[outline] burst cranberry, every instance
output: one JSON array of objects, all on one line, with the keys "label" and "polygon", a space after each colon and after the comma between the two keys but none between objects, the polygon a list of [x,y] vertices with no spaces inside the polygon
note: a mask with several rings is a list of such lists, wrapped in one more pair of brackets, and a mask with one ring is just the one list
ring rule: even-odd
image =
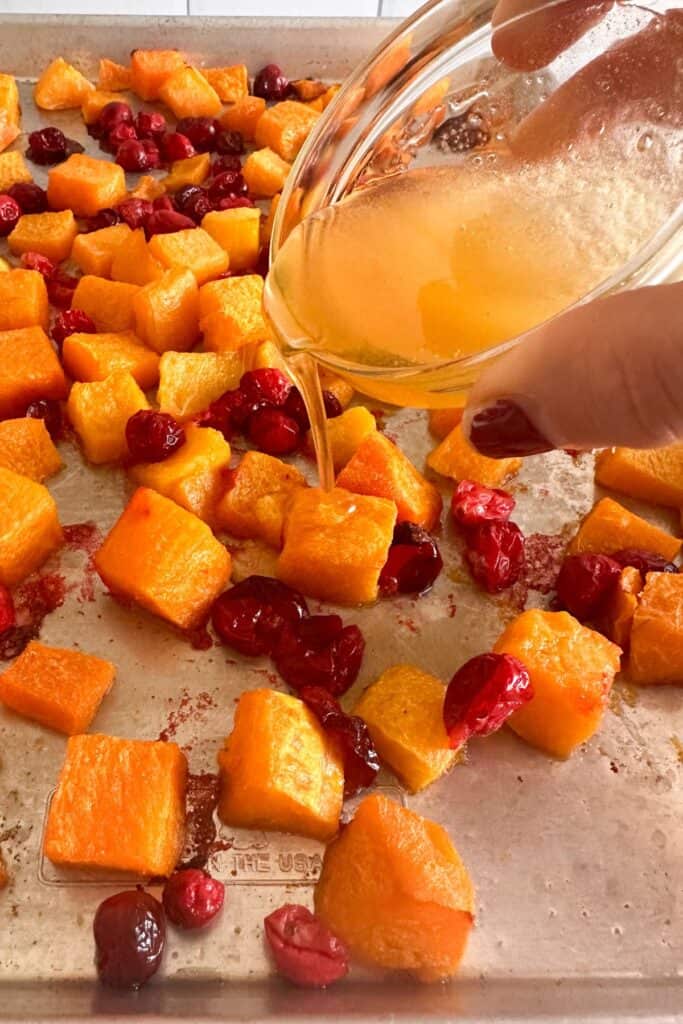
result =
[{"label": "burst cranberry", "polygon": [[337,744],[342,754],[345,780],[344,795],[348,799],[372,784],[380,769],[379,757],[366,724],[360,717],[347,715],[342,709],[336,699],[326,690],[317,686],[305,686],[297,693],[316,716],[324,730]]},{"label": "burst cranberry", "polygon": [[79,154],[84,152],[84,146],[80,143],[73,139],[67,137],[66,142],[66,158],[74,154]]},{"label": "burst cranberry", "polygon": [[674,563],[667,560],[662,556],[650,551],[641,549],[629,548],[614,552],[610,557],[616,561],[622,567],[630,566],[636,568],[644,575],[650,572],[678,573],[679,569]]},{"label": "burst cranberry", "polygon": [[205,194],[205,190],[201,186],[195,185],[187,185],[178,190],[174,195],[175,208],[180,212],[186,213],[184,206],[194,195]]},{"label": "burst cranberry", "polygon": [[36,271],[42,275],[47,280],[55,273],[55,264],[49,259],[40,253],[28,251],[22,254],[21,259],[21,264],[24,269]]},{"label": "burst cranberry", "polygon": [[98,129],[102,135],[106,135],[116,127],[121,124],[133,124],[134,120],[133,112],[130,106],[126,103],[122,101],[114,101],[105,105],[102,109],[97,119],[97,123]]},{"label": "burst cranberry", "polygon": [[241,171],[241,161],[238,155],[224,154],[218,157],[212,162],[210,171],[211,177],[217,177],[222,174],[227,172],[238,173]]},{"label": "burst cranberry", "polygon": [[170,414],[148,410],[140,410],[128,419],[126,426],[126,440],[131,457],[134,462],[155,463],[163,461],[185,444],[185,430]]},{"label": "burst cranberry", "polygon": [[47,290],[49,299],[52,304],[58,308],[65,310],[69,308],[72,302],[75,289],[78,283],[78,278],[68,274],[60,268],[56,268],[53,274],[47,281]]},{"label": "burst cranberry", "polygon": [[326,389],[322,391],[325,414],[327,419],[331,419],[336,418],[342,415],[343,409],[341,403],[334,393]]},{"label": "burst cranberry", "polygon": [[150,139],[157,141],[166,131],[167,125],[165,116],[161,112],[139,111],[135,117],[135,126],[138,138],[145,139]]},{"label": "burst cranberry", "polygon": [[500,522],[508,520],[515,506],[515,499],[509,494],[502,490],[489,488],[469,480],[463,480],[458,485],[452,497],[451,512],[457,524],[467,527],[478,525],[485,522],[494,521]]},{"label": "burst cranberry", "polygon": [[508,654],[487,653],[470,659],[455,673],[448,686],[444,702],[443,717],[451,748],[457,749],[471,736],[486,736],[499,729],[510,715],[532,699],[534,693],[527,669],[519,660]]},{"label": "burst cranberry", "polygon": [[244,373],[241,378],[239,386],[249,404],[255,409],[264,404],[278,408],[283,406],[292,388],[291,381],[283,372],[275,368],[258,368]]},{"label": "burst cranberry", "polygon": [[268,274],[270,265],[270,250],[268,245],[261,247],[256,264],[254,268],[254,272],[265,278]]},{"label": "burst cranberry", "polygon": [[239,132],[228,130],[219,132],[215,141],[215,151],[224,156],[238,156],[244,153],[245,149],[244,140]]},{"label": "burst cranberry", "polygon": [[97,333],[97,329],[93,320],[83,311],[76,309],[71,309],[57,315],[51,330],[51,336],[59,348],[61,348],[65,339],[70,335],[74,333]]},{"label": "burst cranberry", "polygon": [[248,191],[247,185],[242,175],[239,171],[226,171],[214,179],[209,187],[209,196],[214,204],[225,198],[234,196],[246,195]]},{"label": "burst cranberry", "polygon": [[64,427],[62,411],[59,402],[52,400],[40,399],[29,404],[26,409],[24,415],[29,418],[43,419],[46,427],[53,440],[58,440],[62,437]]},{"label": "burst cranberry", "polygon": [[153,204],[148,200],[137,198],[130,198],[121,202],[116,209],[122,221],[126,223],[133,230],[143,226],[146,219],[154,212]]},{"label": "burst cranberry", "polygon": [[214,149],[217,137],[220,130],[220,125],[215,119],[207,117],[187,117],[179,120],[176,126],[176,132],[183,134],[189,139],[197,152],[208,152]]},{"label": "burst cranberry", "polygon": [[209,924],[221,910],[224,902],[224,884],[213,878],[202,869],[189,868],[175,873],[169,878],[164,887],[162,899],[164,909],[169,920],[178,927],[189,930],[201,928]]},{"label": "burst cranberry", "polygon": [[466,541],[467,545],[465,556],[473,576],[477,583],[490,593],[496,593],[507,588],[517,581],[524,567],[525,550],[523,534],[516,524],[509,522],[485,522],[468,530]]},{"label": "burst cranberry", "polygon": [[167,195],[157,196],[152,202],[154,212],[155,211],[173,211],[176,209],[172,198]]},{"label": "burst cranberry", "polygon": [[195,155],[195,149],[189,138],[178,132],[171,132],[162,137],[161,145],[164,156],[167,161],[172,162],[189,158]]},{"label": "burst cranberry", "polygon": [[0,194],[0,237],[6,237],[11,233],[22,214],[20,207],[16,200],[7,194]]},{"label": "burst cranberry", "polygon": [[4,633],[15,626],[16,621],[14,605],[11,593],[7,587],[0,583],[0,635]]},{"label": "burst cranberry", "polygon": [[256,656],[273,653],[282,630],[288,625],[293,626],[308,616],[308,608],[304,597],[284,583],[268,577],[254,575],[247,578],[221,594],[214,604],[212,612],[212,621],[217,634],[224,643],[247,656]]},{"label": "burst cranberry", "polygon": [[247,426],[247,434],[249,441],[253,444],[262,452],[275,456],[291,454],[298,449],[301,443],[301,433],[297,421],[280,410],[266,407],[258,410],[250,416]]},{"label": "burst cranberry", "polygon": [[122,143],[116,152],[116,161],[126,172],[143,172],[158,167],[161,161],[159,151],[156,145],[152,141],[131,139]]},{"label": "burst cranberry", "polygon": [[201,427],[210,427],[221,431],[228,440],[236,433],[240,431],[251,413],[251,409],[242,391],[238,388],[227,392],[211,404],[208,409],[198,415],[196,420]]},{"label": "burst cranberry", "polygon": [[239,208],[253,208],[255,205],[254,201],[246,195],[228,195],[218,200],[212,207],[216,210],[225,210]]},{"label": "burst cranberry", "polygon": [[175,198],[178,210],[186,216],[191,218],[196,224],[200,223],[204,216],[213,210],[213,205],[205,190],[197,186],[188,186],[177,193]]},{"label": "burst cranberry", "polygon": [[388,596],[398,593],[408,593],[423,594],[432,587],[443,566],[443,562],[437,545],[429,533],[416,524],[405,522],[396,526],[387,561],[380,575],[379,584],[381,593]]},{"label": "burst cranberry", "polygon": [[[310,422],[303,398],[298,388],[292,387],[283,406],[283,411],[296,420],[302,432],[306,432],[310,427]],[[328,390],[323,390],[322,394],[326,418],[330,419],[338,417],[343,411],[341,404],[333,393]]]},{"label": "burst cranberry", "polygon": [[189,217],[174,210],[163,209],[161,210],[153,210],[145,220],[144,225],[147,238],[151,238],[155,234],[173,233],[177,231],[197,228],[196,223]]},{"label": "burst cranberry", "polygon": [[557,580],[557,595],[560,604],[578,619],[582,621],[588,620],[599,612],[603,603],[619,577],[622,568],[619,562],[606,555],[585,553],[566,557]]},{"label": "burst cranberry", "polygon": [[96,912],[93,926],[96,949],[96,964],[99,977],[103,983],[117,988],[138,989],[154,975],[160,966],[165,946],[165,921],[163,907],[154,897],[140,888],[125,891],[112,896],[102,902]]},{"label": "burst cranberry", "polygon": [[254,78],[253,94],[268,101],[280,101],[286,98],[289,92],[289,83],[278,64],[272,63],[262,68]]},{"label": "burst cranberry", "polygon": [[281,676],[293,688],[297,690],[305,686],[320,686],[335,696],[343,694],[353,684],[359,672],[364,652],[365,643],[360,629],[354,625],[344,627],[341,617],[337,615],[315,615],[283,630],[274,654],[275,664]]},{"label": "burst cranberry", "polygon": [[62,131],[55,127],[47,127],[30,133],[28,141],[29,145],[26,153],[27,157],[34,162],[43,165],[57,164],[67,158],[67,140]]},{"label": "burst cranberry", "polygon": [[135,127],[132,123],[120,122],[111,129],[102,139],[101,146],[105,151],[114,154],[118,152],[119,147],[128,141],[137,139],[137,133]]},{"label": "burst cranberry", "polygon": [[323,988],[343,978],[348,972],[349,953],[343,943],[328,929],[320,919],[303,906],[288,904],[273,912],[264,919],[265,936],[279,973],[298,986],[312,988]]},{"label": "burst cranberry", "polygon": [[121,216],[119,212],[112,208],[105,208],[86,220],[86,231],[91,232],[113,226],[121,222]]},{"label": "burst cranberry", "polygon": [[22,213],[27,214],[40,213],[47,210],[47,195],[46,191],[36,184],[32,182],[23,182],[12,185],[7,193],[18,203]]}]

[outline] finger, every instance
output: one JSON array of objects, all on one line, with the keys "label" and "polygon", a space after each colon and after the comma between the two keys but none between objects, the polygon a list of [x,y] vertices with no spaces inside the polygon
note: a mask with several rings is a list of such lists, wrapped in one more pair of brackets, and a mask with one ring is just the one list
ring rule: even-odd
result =
[{"label": "finger", "polygon": [[586,449],[619,445],[637,448],[663,446],[683,437],[683,283],[631,291],[577,308],[530,333],[524,341],[487,370],[472,391],[463,422],[471,441],[483,453],[495,458],[533,454],[559,447]]},{"label": "finger", "polygon": [[500,0],[494,12],[492,23],[494,27],[522,15],[529,15],[495,31],[492,40],[492,48],[496,57],[515,69],[531,71],[545,66],[576,41],[603,18],[613,5],[614,0],[569,0],[549,6],[546,0]]}]

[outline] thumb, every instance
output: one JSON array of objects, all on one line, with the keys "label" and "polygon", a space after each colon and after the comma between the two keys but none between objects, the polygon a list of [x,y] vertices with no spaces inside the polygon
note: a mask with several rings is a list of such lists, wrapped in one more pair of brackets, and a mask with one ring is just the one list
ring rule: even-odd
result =
[{"label": "thumb", "polygon": [[531,455],[561,447],[587,449],[617,445],[639,448],[663,446],[683,438],[683,283],[633,290],[574,309],[527,334],[523,342],[509,352],[484,373],[471,392],[462,424],[472,443],[481,453],[496,458]]}]

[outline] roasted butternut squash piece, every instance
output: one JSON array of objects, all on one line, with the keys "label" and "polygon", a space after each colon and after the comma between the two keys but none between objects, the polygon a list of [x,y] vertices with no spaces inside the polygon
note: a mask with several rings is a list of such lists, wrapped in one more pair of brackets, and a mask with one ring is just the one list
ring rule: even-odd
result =
[{"label": "roasted butternut squash piece", "polygon": [[120,246],[114,251],[110,273],[112,280],[142,286],[160,279],[165,272],[165,267],[156,259],[151,254],[143,229],[139,228],[126,236]]},{"label": "roasted butternut squash piece", "polygon": [[604,634],[625,652],[629,649],[633,620],[638,603],[638,597],[645,585],[640,570],[627,565],[622,571],[615,587],[609,595],[605,606],[600,617],[599,628]]},{"label": "roasted butternut squash piece", "polygon": [[[334,467],[337,472],[345,466],[368,437],[377,432],[377,427],[375,418],[365,406],[356,406],[345,411],[339,416],[327,421],[328,435]],[[310,431],[307,436],[307,446],[310,452],[314,451]]]},{"label": "roasted butternut squash piece", "polygon": [[159,99],[161,86],[176,72],[184,67],[184,55],[176,50],[151,50],[137,49],[131,55],[130,76],[130,85],[132,89],[140,99],[147,101]]},{"label": "roasted butternut squash piece", "polygon": [[242,173],[252,195],[262,198],[272,197],[281,192],[292,165],[282,158],[270,148],[264,147],[249,154],[242,167]]},{"label": "roasted butternut squash piece", "polygon": [[77,264],[84,274],[104,278],[110,277],[113,260],[115,252],[132,233],[130,228],[125,222],[91,232],[78,234],[74,240],[71,253],[71,259]]},{"label": "roasted butternut squash piece", "polygon": [[229,254],[229,265],[232,271],[241,271],[253,267],[259,255],[260,241],[260,209],[243,207],[233,209],[214,211],[205,215],[202,221],[202,228]]},{"label": "roasted butternut squash piece", "polygon": [[188,419],[205,409],[227,391],[236,388],[243,372],[242,361],[238,353],[184,352],[169,352],[162,355],[159,365],[160,376],[157,400],[161,410],[169,413],[181,421]]},{"label": "roasted butternut squash piece", "polygon": [[263,316],[262,304],[263,280],[259,275],[245,275],[211,282],[200,289],[199,307],[200,325],[205,350],[217,352],[234,351],[248,344],[262,340],[269,336],[269,330]]},{"label": "roasted butternut squash piece", "polygon": [[10,587],[18,583],[39,567],[61,544],[63,538],[55,503],[46,487],[24,476],[15,473],[8,469],[0,468],[0,583]]},{"label": "roasted butternut squash piece", "polygon": [[15,78],[10,74],[0,73],[0,151],[5,149],[19,136],[20,124],[20,109],[18,89]]},{"label": "roasted butternut squash piece", "polygon": [[246,65],[239,64],[231,66],[199,69],[201,73],[214,89],[223,103],[233,103],[248,96],[248,71]]},{"label": "roasted butternut squash piece", "polygon": [[78,228],[72,210],[66,210],[61,212],[50,212],[31,214],[23,214],[8,237],[9,250],[17,255],[29,252],[37,252],[58,264],[69,257],[75,239],[78,233]]},{"label": "roasted butternut squash piece", "polygon": [[[0,192],[5,193],[15,184],[33,181],[31,172],[22,153],[15,151],[0,153]],[[2,112],[0,108],[0,119],[2,118]],[[0,134],[2,129],[0,120]]]},{"label": "roasted butternut squash piece", "polygon": [[307,485],[304,477],[296,468],[266,454],[255,451],[246,452],[237,468],[231,473],[225,492],[217,505],[216,516],[217,524],[235,536],[262,540],[276,548],[281,548],[284,523],[288,507],[294,494]]},{"label": "roasted butternut squash piece", "polygon": [[74,333],[65,339],[62,349],[62,357],[65,368],[74,380],[82,382],[104,381],[109,375],[118,370],[128,371],[143,391],[148,390],[157,384],[159,377],[159,356],[143,345],[132,331],[115,333]]},{"label": "roasted butternut squash piece", "polygon": [[16,268],[0,275],[0,332],[14,331],[15,329],[39,327],[47,329],[49,313],[49,303],[45,281],[39,272]]},{"label": "roasted butternut squash piece", "polygon": [[0,467],[7,469],[41,483],[47,478],[58,472],[62,466],[62,460],[47,430],[43,419],[29,417],[0,421]]},{"label": "roasted butternut squash piece", "polygon": [[441,475],[457,480],[467,479],[491,487],[498,487],[508,478],[519,472],[523,460],[516,458],[496,459],[488,458],[474,449],[464,435],[461,427],[458,423],[441,443],[427,458],[427,463],[430,468]]},{"label": "roasted butternut squash piece", "polygon": [[662,448],[637,450],[626,448],[617,448],[601,452],[596,459],[596,479],[601,485],[623,493],[632,497],[655,503],[679,508],[683,506],[683,442]]},{"label": "roasted butternut squash piece", "polygon": [[679,574],[661,573],[648,573],[645,585],[635,610],[632,623],[629,674],[633,682],[644,684],[679,683],[683,681],[683,576]]},{"label": "roasted butternut squash piece", "polygon": [[663,556],[668,560],[673,560],[680,551],[682,541],[659,529],[609,498],[604,498],[597,503],[584,519],[568,550],[570,554],[586,552],[608,554],[627,548],[636,548],[654,552]]},{"label": "roasted butternut squash piece", "polygon": [[209,175],[212,156],[208,153],[200,153],[195,156],[175,161],[171,167],[170,173],[161,181],[165,192],[173,193],[189,185],[201,185]]},{"label": "roasted butternut squash piece", "polygon": [[57,210],[71,209],[77,217],[91,217],[101,209],[118,205],[126,196],[126,188],[125,175],[122,167],[107,160],[94,158],[85,154],[77,153],[71,155],[66,161],[51,168],[48,174],[48,200],[51,208]]},{"label": "roasted butternut squash piece", "polygon": [[122,65],[103,57],[99,62],[99,73],[97,86],[98,90],[117,92],[130,89],[132,85],[131,76],[131,70],[130,66]]},{"label": "roasted butternut squash piece", "polygon": [[462,406],[456,408],[434,409],[429,411],[428,416],[429,430],[438,439],[443,440],[456,427],[460,424],[464,410]]},{"label": "roasted butternut squash piece", "polygon": [[184,352],[193,347],[199,336],[199,292],[196,279],[190,269],[173,269],[167,271],[159,280],[146,285],[135,295],[133,303],[136,333],[145,344],[159,354],[174,350]]},{"label": "roasted butternut squash piece", "polygon": [[94,464],[118,462],[129,456],[125,432],[128,419],[138,411],[150,408],[146,398],[130,372],[119,368],[101,381],[73,384],[67,405],[69,419],[82,445],[87,459]]},{"label": "roasted butternut squash piece", "polygon": [[36,105],[42,109],[51,111],[80,108],[89,92],[94,90],[93,85],[74,67],[59,56],[43,71],[34,89],[34,97]]},{"label": "roasted butternut squash piece", "polygon": [[248,141],[252,141],[254,137],[256,126],[266,108],[266,101],[259,97],[247,96],[233,102],[223,113],[220,118],[220,122],[223,129],[237,131]]},{"label": "roasted butternut squash piece", "polygon": [[168,269],[186,269],[191,270],[200,285],[220,275],[229,267],[229,256],[209,234],[200,228],[183,230],[167,234],[157,234],[149,241],[149,250],[153,257]]},{"label": "roasted butternut squash piece", "polygon": [[121,98],[115,91],[104,91],[99,88],[90,92],[86,95],[81,107],[81,113],[86,126],[96,122],[105,106],[112,102],[119,102]]},{"label": "roasted butternut squash piece", "polygon": [[[23,415],[28,404],[37,399],[62,399],[67,396],[68,386],[59,359],[41,327],[27,327],[19,329],[0,332],[0,365],[2,369],[0,376],[0,419]],[[0,293],[2,280],[16,272],[0,276]]]},{"label": "roasted butternut squash piece", "polygon": [[216,117],[221,113],[222,107],[219,95],[197,68],[189,66],[183,66],[166,79],[159,88],[159,97],[172,111],[177,118],[192,116]]},{"label": "roasted butternut squash piece", "polygon": [[304,142],[320,115],[306,104],[290,100],[285,100],[267,108],[257,122],[255,132],[255,142],[262,147],[268,147],[290,164],[296,157]]},{"label": "roasted butternut squash piece", "polygon": [[133,329],[135,324],[134,301],[140,289],[137,285],[109,280],[91,275],[84,275],[80,280],[75,290],[72,302],[72,308],[81,309],[91,317],[100,333],[117,333]]}]

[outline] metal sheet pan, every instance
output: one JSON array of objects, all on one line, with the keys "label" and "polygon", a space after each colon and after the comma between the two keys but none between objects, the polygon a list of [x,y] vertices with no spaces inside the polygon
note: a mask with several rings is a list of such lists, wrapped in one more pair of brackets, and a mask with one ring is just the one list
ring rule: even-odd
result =
[{"label": "metal sheet pan", "polygon": [[[11,888],[0,896],[0,1019],[28,1022],[91,1017],[208,1020],[305,1019],[447,1021],[674,1021],[682,1014],[683,768],[677,737],[683,737],[683,705],[680,688],[635,689],[620,682],[600,733],[568,762],[554,762],[505,732],[471,746],[466,762],[408,805],[448,826],[475,880],[478,892],[478,922],[458,980],[448,986],[424,987],[374,979],[355,971],[348,982],[327,994],[301,993],[273,979],[262,947],[262,916],[285,900],[309,901],[321,849],[291,837],[219,831],[212,866],[229,884],[227,908],[218,925],[198,939],[172,935],[162,976],[136,997],[107,993],[93,983],[91,920],[96,904],[117,885],[114,879],[59,872],[39,855],[44,817],[64,751],[64,739],[0,711],[0,842],[12,874]],[[157,620],[113,604],[88,572],[86,555],[71,550],[54,561],[70,589],[65,605],[46,619],[42,639],[113,658],[118,678],[95,723],[100,732],[151,739],[166,731],[187,749],[193,774],[211,772],[239,692],[272,679],[267,663],[228,661],[220,647],[199,652]],[[123,60],[134,46],[183,46],[206,61],[246,59],[252,69],[278,58],[291,73],[338,77],[383,36],[387,22],[0,17],[1,67],[28,80],[59,52],[93,74],[100,54]],[[488,648],[524,597],[487,599],[469,586],[454,536],[445,528],[441,541],[446,569],[432,594],[418,602],[402,599],[343,614],[363,627],[369,648],[355,694],[392,663],[414,662],[446,679],[465,658]],[[592,459],[555,455],[529,460],[515,485],[520,523],[526,532],[553,536],[572,529],[593,500]],[[50,482],[64,524],[92,520],[107,530],[124,504],[127,485],[121,473],[85,467],[74,444],[64,445],[66,468]],[[407,410],[385,414],[385,427],[420,465],[430,445],[424,414]],[[48,118],[86,142],[79,119],[62,113]],[[31,130],[39,117],[26,102],[25,128]],[[526,600],[541,605],[548,598],[531,588]],[[247,544],[237,559],[243,567],[251,557]],[[648,516],[675,529],[671,516]],[[537,542],[541,562],[550,546]],[[381,783],[399,795],[389,775]]]}]

